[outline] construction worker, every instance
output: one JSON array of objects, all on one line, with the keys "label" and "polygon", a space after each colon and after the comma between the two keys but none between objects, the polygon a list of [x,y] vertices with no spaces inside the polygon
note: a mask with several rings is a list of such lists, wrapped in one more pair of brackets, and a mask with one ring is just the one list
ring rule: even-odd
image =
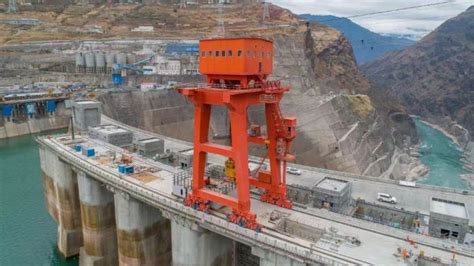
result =
[{"label": "construction worker", "polygon": [[406,248],[403,248],[402,251],[402,258],[404,258],[404,259],[408,257],[408,253]]}]

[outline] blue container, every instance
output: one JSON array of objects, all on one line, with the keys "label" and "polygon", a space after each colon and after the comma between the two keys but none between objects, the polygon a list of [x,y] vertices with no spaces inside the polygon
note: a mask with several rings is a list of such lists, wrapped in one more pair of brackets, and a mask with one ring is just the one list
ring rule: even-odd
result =
[{"label": "blue container", "polygon": [[2,112],[4,117],[11,117],[13,112],[13,105],[6,105],[2,107],[4,108],[3,109]]},{"label": "blue container", "polygon": [[112,81],[114,85],[121,85],[123,84],[123,80],[121,74],[119,73],[113,73],[112,76]]},{"label": "blue container", "polygon": [[167,55],[171,55],[190,54],[197,53],[199,52],[199,48],[198,44],[175,43],[174,43],[170,43],[166,46],[165,53]]},{"label": "blue container", "polygon": [[47,103],[47,112],[51,113],[55,112],[56,108],[56,102],[52,100],[48,100]]},{"label": "blue container", "polygon": [[36,107],[34,103],[27,103],[26,105],[27,113],[28,115],[32,115],[36,113]]},{"label": "blue container", "polygon": [[125,169],[125,173],[130,174],[134,173],[134,167],[132,166],[126,166]]},{"label": "blue container", "polygon": [[75,149],[77,152],[81,152],[82,148],[83,147],[79,144],[77,144],[75,145]]},{"label": "blue container", "polygon": [[95,156],[95,149],[93,148],[88,148],[86,153],[87,157],[91,157]]},{"label": "blue container", "polygon": [[119,173],[125,174],[125,166],[127,165],[121,164],[118,166],[118,169]]}]

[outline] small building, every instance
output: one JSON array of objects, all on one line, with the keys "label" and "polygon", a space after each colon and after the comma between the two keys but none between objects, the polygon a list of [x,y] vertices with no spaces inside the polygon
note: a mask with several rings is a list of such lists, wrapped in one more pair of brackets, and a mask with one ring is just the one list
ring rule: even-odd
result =
[{"label": "small building", "polygon": [[127,147],[132,145],[133,139],[133,132],[115,125],[100,125],[102,126],[91,127],[89,130],[89,135],[91,138],[100,140],[111,144],[120,147]]},{"label": "small building", "polygon": [[135,141],[135,146],[137,149],[138,154],[148,157],[151,157],[157,155],[155,154],[160,154],[164,153],[164,140],[152,137],[153,138],[140,139]]},{"label": "small building", "polygon": [[36,19],[22,18],[20,19],[0,19],[0,24],[20,25],[38,25],[42,22]]},{"label": "small building", "polygon": [[140,89],[142,92],[146,92],[150,90],[152,90],[156,88],[158,84],[157,83],[147,82],[145,83],[141,83],[140,85]]},{"label": "small building", "polygon": [[456,239],[461,242],[464,241],[465,236],[469,231],[469,217],[467,209],[464,203],[457,202],[433,197],[431,200],[430,210],[429,229],[429,234],[436,237]]},{"label": "small building", "polygon": [[99,102],[87,100],[88,101],[76,101],[73,105],[73,119],[76,129],[82,132],[87,132],[90,127],[95,127],[100,125],[101,121],[101,103]]},{"label": "small building", "polygon": [[198,75],[199,73],[199,61],[197,57],[197,55],[183,55],[185,56],[181,56],[181,64],[182,74],[187,75]]},{"label": "small building", "polygon": [[188,149],[177,152],[176,159],[177,157],[177,165],[182,168],[188,168],[192,167],[193,159],[193,148],[189,148],[191,149]]},{"label": "small building", "polygon": [[131,32],[152,32],[154,31],[154,27],[152,26],[139,26],[135,28],[133,28],[132,27]]},{"label": "small building", "polygon": [[291,201],[306,205],[312,205],[314,201],[312,197],[313,192],[310,187],[296,185],[292,185],[287,187],[287,193],[288,197]]},{"label": "small building", "polygon": [[163,75],[181,75],[182,66],[180,58],[173,57],[167,56],[156,56],[156,62],[155,60],[156,68],[156,74]]},{"label": "small building", "polygon": [[314,207],[331,209],[330,210],[336,212],[341,212],[344,208],[350,204],[352,187],[350,183],[347,181],[330,177],[326,177],[322,180],[313,187],[313,201]]},{"label": "small building", "polygon": [[177,43],[168,43],[166,47],[165,52],[164,54],[168,56],[183,55],[197,55],[199,52],[199,44],[197,43],[191,42],[193,43],[185,42],[179,43],[175,42]]},{"label": "small building", "polygon": [[143,74],[146,75],[153,75],[157,73],[157,71],[156,66],[145,65],[147,66],[143,66]]}]

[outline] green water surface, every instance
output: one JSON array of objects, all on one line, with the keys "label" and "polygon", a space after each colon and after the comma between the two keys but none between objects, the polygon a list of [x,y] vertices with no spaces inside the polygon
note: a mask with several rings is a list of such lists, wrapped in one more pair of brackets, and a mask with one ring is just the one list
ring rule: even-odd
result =
[{"label": "green water surface", "polygon": [[440,131],[431,127],[417,119],[415,119],[416,128],[420,141],[420,147],[419,151],[422,155],[420,159],[424,164],[430,168],[429,174],[418,182],[431,185],[465,189],[468,187],[466,182],[460,178],[460,175],[470,173],[462,167],[465,165],[460,161],[463,155],[463,153],[458,145]]},{"label": "green water surface", "polygon": [[57,233],[57,225],[47,212],[44,201],[38,148],[33,136],[24,136],[0,141],[0,265],[4,266],[17,265],[78,265],[78,258],[64,259],[58,252],[56,247]]}]

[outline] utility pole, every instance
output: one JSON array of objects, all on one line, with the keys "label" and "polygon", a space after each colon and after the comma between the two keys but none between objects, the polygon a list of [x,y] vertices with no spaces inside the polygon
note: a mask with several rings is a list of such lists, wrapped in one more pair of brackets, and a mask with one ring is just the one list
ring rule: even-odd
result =
[{"label": "utility pole", "polygon": [[9,0],[8,13],[16,13],[17,11],[17,9],[16,0]]},{"label": "utility pole", "polygon": [[70,119],[71,130],[72,140],[75,140],[75,134],[74,130],[75,132],[74,125],[73,116],[71,116]]}]

